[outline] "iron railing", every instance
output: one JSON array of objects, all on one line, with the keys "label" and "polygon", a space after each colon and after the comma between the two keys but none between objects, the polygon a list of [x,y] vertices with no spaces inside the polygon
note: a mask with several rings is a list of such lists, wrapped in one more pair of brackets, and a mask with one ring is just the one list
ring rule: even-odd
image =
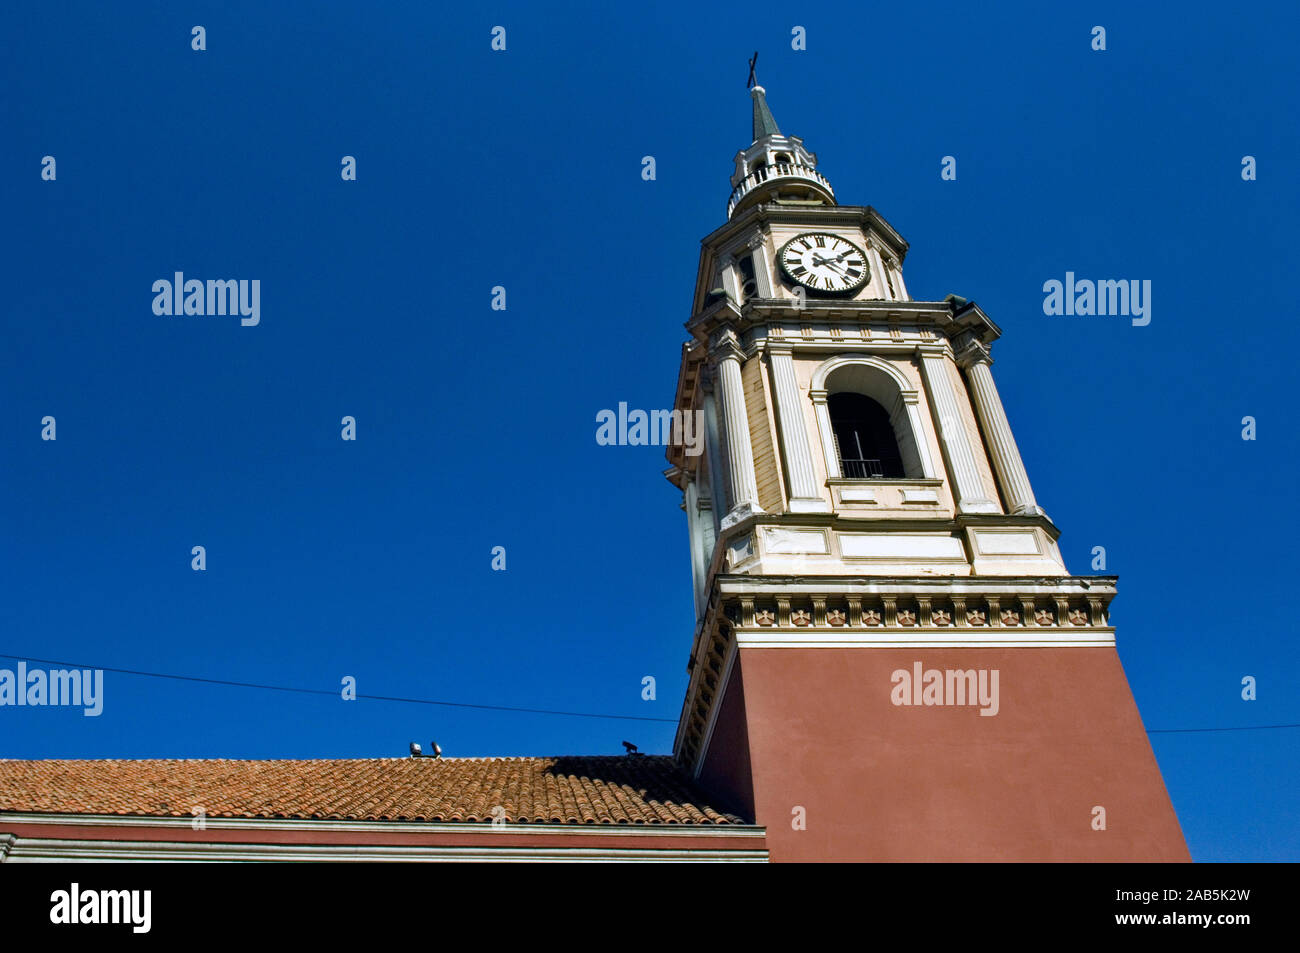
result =
[{"label": "iron railing", "polygon": [[850,459],[841,459],[842,476],[850,479],[880,479],[884,477],[883,463],[880,459],[848,458]]},{"label": "iron railing", "polygon": [[757,169],[739,182],[734,189],[728,202],[727,213],[729,218],[743,197],[758,186],[766,182],[785,179],[804,180],[816,183],[826,190],[833,198],[834,194],[829,182],[821,173],[805,166],[788,163],[779,163]]}]

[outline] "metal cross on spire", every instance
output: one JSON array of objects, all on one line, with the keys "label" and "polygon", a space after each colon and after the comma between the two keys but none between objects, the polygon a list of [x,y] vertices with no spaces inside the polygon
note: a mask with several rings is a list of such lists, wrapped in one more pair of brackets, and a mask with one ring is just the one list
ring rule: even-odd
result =
[{"label": "metal cross on spire", "polygon": [[755,69],[758,53],[756,50],[749,62],[749,71],[747,85],[747,89],[752,88],[756,83]]}]

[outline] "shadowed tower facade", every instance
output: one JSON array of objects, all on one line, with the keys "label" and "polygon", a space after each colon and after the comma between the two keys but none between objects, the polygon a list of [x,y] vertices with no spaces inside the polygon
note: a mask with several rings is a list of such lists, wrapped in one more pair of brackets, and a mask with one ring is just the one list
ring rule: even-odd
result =
[{"label": "shadowed tower facade", "polygon": [[781,133],[761,87],[754,87],[752,143],[736,155],[726,223],[704,238],[674,407],[706,420],[705,451],[695,457],[670,447],[668,478],[682,491],[688,526],[696,614],[687,692],[675,741],[675,757],[706,786],[767,829],[772,859],[951,860],[1188,860],[1188,852],[1118,657],[1108,612],[1117,578],[1070,575],[1057,548],[1058,530],[1036,499],[991,372],[991,348],[1001,330],[975,303],[964,299],[914,300],[902,274],[908,243],[874,208],[841,205],[803,140]]}]

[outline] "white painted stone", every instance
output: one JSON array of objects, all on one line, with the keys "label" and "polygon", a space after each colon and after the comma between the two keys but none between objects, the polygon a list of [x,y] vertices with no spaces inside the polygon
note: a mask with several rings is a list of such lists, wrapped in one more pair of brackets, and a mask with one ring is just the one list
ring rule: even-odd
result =
[{"label": "white painted stone", "polygon": [[907,503],[932,503],[937,504],[939,501],[937,490],[930,488],[904,488],[901,490],[902,502]]},{"label": "white painted stone", "polygon": [[976,531],[974,535],[980,553],[987,555],[1041,555],[1036,535],[1032,533],[994,532],[984,532]]},{"label": "white painted stone", "polygon": [[825,533],[820,531],[791,530],[777,527],[771,527],[766,530],[765,543],[766,551],[772,553],[797,554],[825,554],[829,552],[828,543]]},{"label": "white painted stone", "polygon": [[853,488],[847,487],[840,490],[840,498],[842,502],[849,503],[876,503],[877,500],[874,489],[864,488]]},{"label": "white painted stone", "polygon": [[839,536],[841,551],[845,557],[906,559],[913,560],[936,559],[964,559],[964,550],[959,540],[949,536],[913,535],[895,534],[877,535],[840,533]]}]

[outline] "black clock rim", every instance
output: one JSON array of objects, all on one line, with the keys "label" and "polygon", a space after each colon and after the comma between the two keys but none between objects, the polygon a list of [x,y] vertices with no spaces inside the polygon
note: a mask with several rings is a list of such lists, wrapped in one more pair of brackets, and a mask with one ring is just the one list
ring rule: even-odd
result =
[{"label": "black clock rim", "polygon": [[[788,279],[801,287],[820,295],[837,296],[848,295],[858,292],[870,280],[871,274],[869,257],[864,249],[845,237],[828,232],[806,232],[795,235],[781,246],[777,252],[777,261],[781,271]],[[800,239],[817,235],[821,235],[843,241],[850,245],[862,255],[864,262],[864,271],[859,281],[850,287],[842,290],[832,291],[811,287],[791,274],[784,261],[784,252],[792,243]]]}]

